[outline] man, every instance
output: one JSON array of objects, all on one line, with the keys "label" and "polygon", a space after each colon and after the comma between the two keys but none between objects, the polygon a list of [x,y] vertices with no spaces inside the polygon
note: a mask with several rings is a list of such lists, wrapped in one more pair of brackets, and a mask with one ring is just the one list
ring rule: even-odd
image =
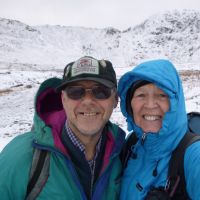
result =
[{"label": "man", "polygon": [[[56,78],[51,78],[42,83],[36,95],[35,104],[34,129],[30,132],[17,137],[7,145],[0,155],[0,192],[2,199],[6,200],[11,199],[19,200],[26,199],[46,199],[51,200],[78,199],[118,199],[119,195],[119,182],[121,171],[121,163],[119,158],[119,154],[124,141],[125,133],[118,127],[109,121],[111,115],[113,110],[117,105],[117,84],[116,75],[111,62],[104,60],[100,60],[90,57],[83,57],[76,61],[70,63],[65,67],[62,81]],[[47,150],[49,157],[49,164],[48,176],[43,184],[28,190],[27,195],[27,187],[32,171],[33,153],[39,149]],[[41,176],[43,178],[43,171]]]}]

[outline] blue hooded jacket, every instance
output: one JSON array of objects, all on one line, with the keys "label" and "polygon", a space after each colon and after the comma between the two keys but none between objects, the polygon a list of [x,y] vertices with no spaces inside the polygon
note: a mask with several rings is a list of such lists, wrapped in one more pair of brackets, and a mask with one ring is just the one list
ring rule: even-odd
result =
[{"label": "blue hooded jacket", "polygon": [[[125,200],[132,200],[130,199],[139,200],[144,199],[151,187],[165,186],[167,182],[168,166],[172,151],[175,149],[187,131],[187,116],[185,108],[185,102],[181,80],[173,64],[167,60],[163,60],[154,60],[145,62],[137,66],[131,71],[124,74],[119,81],[119,93],[121,100],[120,104],[122,113],[126,117],[129,131],[134,131],[139,139],[132,151],[137,155],[136,158],[130,158],[123,175],[120,199]],[[151,82],[161,89],[169,96],[170,104],[169,111],[165,113],[162,124],[162,127],[157,134],[149,133],[147,134],[144,143],[141,142],[143,134],[144,134],[141,128],[137,126],[131,116],[127,113],[126,106],[126,101],[127,91],[136,80],[146,80]],[[187,149],[184,159],[184,166],[186,182],[186,189],[191,199],[200,199],[200,142],[196,142]]]}]

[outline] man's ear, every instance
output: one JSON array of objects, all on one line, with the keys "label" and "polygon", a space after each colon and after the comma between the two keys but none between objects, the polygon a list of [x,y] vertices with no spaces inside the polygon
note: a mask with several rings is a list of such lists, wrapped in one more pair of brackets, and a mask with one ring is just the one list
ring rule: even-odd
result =
[{"label": "man's ear", "polygon": [[61,91],[61,97],[62,105],[64,102],[65,96],[64,91]]}]

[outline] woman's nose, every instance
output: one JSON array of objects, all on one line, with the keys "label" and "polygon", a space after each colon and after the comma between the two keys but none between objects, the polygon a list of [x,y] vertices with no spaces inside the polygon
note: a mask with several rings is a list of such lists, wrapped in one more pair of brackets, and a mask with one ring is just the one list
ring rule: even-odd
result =
[{"label": "woman's nose", "polygon": [[154,108],[158,106],[157,102],[157,98],[154,96],[151,96],[147,97],[145,104],[146,107],[150,108]]}]

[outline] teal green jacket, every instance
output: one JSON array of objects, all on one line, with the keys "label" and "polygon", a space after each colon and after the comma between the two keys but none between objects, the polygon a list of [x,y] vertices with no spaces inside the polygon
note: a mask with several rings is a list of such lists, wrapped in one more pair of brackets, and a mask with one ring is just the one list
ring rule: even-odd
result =
[{"label": "teal green jacket", "polygon": [[[55,92],[55,88],[60,84],[61,80],[56,78],[51,78],[42,83],[37,93],[35,100],[35,105],[34,126],[32,131],[18,136],[11,141],[3,150],[0,154],[0,194],[2,200],[21,200],[25,199],[31,166],[33,154],[35,148],[48,150],[50,153],[50,167],[48,180],[37,197],[38,200],[70,200],[78,200],[87,199],[76,173],[67,150],[62,143],[60,138],[63,126],[66,120],[66,116],[62,106],[60,94]],[[119,156],[124,141],[125,135],[124,131],[114,124],[109,121],[107,124],[108,129],[106,147],[103,159],[102,169],[96,183],[92,198],[94,200],[112,200],[119,198],[120,183],[120,179],[122,167]]]}]

